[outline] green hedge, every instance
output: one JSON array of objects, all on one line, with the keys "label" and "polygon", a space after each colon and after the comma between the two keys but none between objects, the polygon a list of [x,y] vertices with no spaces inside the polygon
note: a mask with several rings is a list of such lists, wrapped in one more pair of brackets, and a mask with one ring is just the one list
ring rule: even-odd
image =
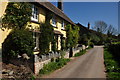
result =
[{"label": "green hedge", "polygon": [[3,58],[9,59],[17,56],[18,54],[21,55],[25,53],[30,56],[31,55],[33,54],[34,44],[33,39],[32,32],[27,31],[29,30],[24,30],[20,29],[22,30],[15,30],[10,33],[5,40],[2,45],[2,51],[3,55],[2,53]]},{"label": "green hedge", "polygon": [[112,53],[115,58],[119,60],[120,56],[120,44],[112,44],[108,45],[108,50]]},{"label": "green hedge", "polygon": [[[104,51],[104,61],[106,68],[107,76],[108,80],[116,80],[120,80],[120,67],[118,61],[116,61],[114,56],[112,55],[115,55],[111,53],[108,49],[109,48],[105,48]],[[117,78],[118,79],[116,79],[116,78]]]}]

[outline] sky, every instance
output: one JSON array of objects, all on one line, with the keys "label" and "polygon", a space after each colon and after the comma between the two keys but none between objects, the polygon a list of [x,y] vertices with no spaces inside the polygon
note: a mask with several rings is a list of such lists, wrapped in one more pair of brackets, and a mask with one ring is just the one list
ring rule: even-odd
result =
[{"label": "sky", "polygon": [[[112,25],[117,29],[118,29],[118,2],[64,2],[63,5],[63,10],[66,15],[75,23],[79,23],[78,22],[85,26],[87,26],[88,22],[91,24],[91,27],[94,27],[95,22],[98,21],[103,21],[108,24],[109,27],[110,23]],[[56,7],[57,5],[57,3],[53,2],[52,2]]]}]

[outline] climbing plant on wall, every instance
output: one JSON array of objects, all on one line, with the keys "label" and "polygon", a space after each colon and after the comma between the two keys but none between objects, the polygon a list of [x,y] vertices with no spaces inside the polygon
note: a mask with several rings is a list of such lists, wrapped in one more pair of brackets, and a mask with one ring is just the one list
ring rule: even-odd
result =
[{"label": "climbing plant on wall", "polygon": [[7,28],[17,28],[18,29],[25,28],[25,24],[26,25],[29,20],[30,22],[30,18],[32,14],[30,13],[32,13],[31,4],[26,2],[9,2],[5,11],[6,14],[3,16],[2,21],[2,27]]},{"label": "climbing plant on wall", "polygon": [[79,34],[79,30],[78,26],[71,26],[69,23],[66,27],[66,33],[67,37],[66,42],[66,47],[68,48],[76,46],[76,45],[78,42]]},{"label": "climbing plant on wall", "polygon": [[71,46],[75,47],[78,42],[78,38],[80,37],[79,32],[79,27],[77,26],[73,26],[72,32],[73,38],[72,42],[73,40],[73,45]]},{"label": "climbing plant on wall", "polygon": [[52,51],[56,52],[57,50],[57,36],[54,35],[54,38],[51,45],[52,45]]},{"label": "climbing plant on wall", "polygon": [[72,47],[73,42],[72,41],[73,38],[72,33],[72,27],[69,23],[66,27],[66,37],[67,35],[66,44],[66,48]]},{"label": "climbing plant on wall", "polygon": [[50,42],[52,42],[54,37],[52,36],[54,36],[52,24],[51,26],[50,21],[52,17],[52,13],[51,12],[47,12],[46,17],[45,24],[44,22],[41,26],[40,24],[40,33],[41,31],[39,42],[40,40],[39,48],[40,46],[40,53],[43,54],[47,54],[49,52],[50,46]]},{"label": "climbing plant on wall", "polygon": [[69,57],[72,57],[73,55],[73,47],[75,47],[78,42],[79,34],[79,28],[76,26],[71,26],[69,23],[66,27],[66,37],[67,35],[66,44],[66,48],[69,49],[70,49],[70,53]]},{"label": "climbing plant on wall", "polygon": [[65,40],[63,36],[61,38],[61,50],[65,50]]},{"label": "climbing plant on wall", "polygon": [[6,58],[7,61],[10,61],[7,59],[12,59],[14,56],[14,58],[25,53],[28,55],[32,55],[33,53],[33,49],[34,47],[32,34],[29,30],[28,32],[28,29],[25,29],[25,25],[30,21],[30,18],[32,14],[31,14],[32,12],[31,5],[30,3],[22,2],[9,2],[6,8],[5,13],[2,18],[2,27],[4,28],[13,29],[9,34],[3,43],[2,46],[3,57]]}]

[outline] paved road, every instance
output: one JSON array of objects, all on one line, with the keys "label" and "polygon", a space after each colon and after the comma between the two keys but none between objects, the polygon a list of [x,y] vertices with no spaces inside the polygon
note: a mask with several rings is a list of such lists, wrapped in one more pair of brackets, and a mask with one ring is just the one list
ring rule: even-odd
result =
[{"label": "paved road", "polygon": [[85,54],[81,56],[74,59],[71,60],[73,61],[70,61],[67,65],[60,69],[54,72],[49,75],[43,76],[43,78],[105,78],[106,76],[104,71],[105,71],[104,65],[103,52],[103,47],[101,46],[96,46],[92,49],[91,49]]}]

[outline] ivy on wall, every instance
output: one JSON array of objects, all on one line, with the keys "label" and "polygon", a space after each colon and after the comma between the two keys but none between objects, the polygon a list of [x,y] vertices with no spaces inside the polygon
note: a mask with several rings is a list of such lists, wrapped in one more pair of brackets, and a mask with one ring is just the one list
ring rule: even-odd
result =
[{"label": "ivy on wall", "polygon": [[63,36],[61,36],[61,50],[65,50],[65,40]]},{"label": "ivy on wall", "polygon": [[66,49],[70,49],[70,53],[69,57],[72,57],[73,55],[73,47],[75,47],[77,45],[79,36],[79,30],[78,26],[73,26],[69,24],[66,26],[66,34],[67,32],[66,37],[67,35],[66,44]]},{"label": "ivy on wall", "polygon": [[73,36],[73,45],[71,46],[75,47],[78,42],[79,36],[80,38],[79,31],[79,27],[77,26],[73,26],[72,32]]},{"label": "ivy on wall", "polygon": [[67,49],[71,47],[72,47],[73,42],[72,39],[73,39],[72,34],[72,27],[69,23],[66,27],[66,38],[67,36],[66,43],[66,47]]},{"label": "ivy on wall", "polygon": [[15,29],[13,28],[18,29],[25,28],[25,24],[26,25],[29,20],[30,22],[30,16],[31,18],[32,14],[31,4],[26,2],[9,2],[5,11],[6,14],[3,16],[2,21],[2,27],[6,28],[10,28]]},{"label": "ivy on wall", "polygon": [[2,22],[2,27],[5,28],[12,29],[12,30],[3,43],[2,46],[3,57],[8,61],[8,59],[12,59],[14,57],[18,57],[16,56],[21,55],[25,53],[30,56],[31,55],[33,55],[33,51],[34,45],[33,40],[32,33],[27,30],[29,29],[25,29],[25,25],[30,21],[30,18],[32,14],[31,14],[32,12],[31,5],[30,3],[22,2],[9,2],[5,11],[5,15],[3,15]]},{"label": "ivy on wall", "polygon": [[45,23],[41,24],[40,31],[41,32],[40,35],[39,43],[40,53],[43,54],[47,54],[50,50],[49,51],[50,47],[49,49],[50,43],[51,42],[52,42],[54,38],[53,28],[51,24],[50,25],[50,21],[52,18],[52,13],[51,12],[47,12],[46,14],[46,18]]},{"label": "ivy on wall", "polygon": [[54,38],[52,42],[52,51],[56,52],[57,50],[57,36],[54,35]]},{"label": "ivy on wall", "polygon": [[67,37],[66,42],[66,46],[67,48],[74,47],[75,47],[78,42],[78,38],[80,37],[79,34],[79,30],[78,26],[73,26],[69,24],[66,26],[66,33]]}]

